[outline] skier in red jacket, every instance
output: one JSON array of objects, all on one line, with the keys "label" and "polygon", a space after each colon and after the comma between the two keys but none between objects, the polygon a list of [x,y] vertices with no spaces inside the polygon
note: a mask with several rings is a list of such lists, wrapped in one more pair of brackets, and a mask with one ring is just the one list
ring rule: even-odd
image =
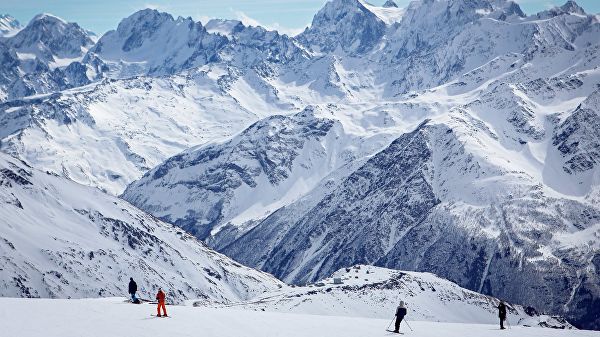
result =
[{"label": "skier in red jacket", "polygon": [[165,303],[165,294],[162,290],[160,287],[156,296],[156,300],[158,301],[157,312],[157,316],[160,317],[161,317],[161,306],[165,317],[167,317],[167,315]]}]

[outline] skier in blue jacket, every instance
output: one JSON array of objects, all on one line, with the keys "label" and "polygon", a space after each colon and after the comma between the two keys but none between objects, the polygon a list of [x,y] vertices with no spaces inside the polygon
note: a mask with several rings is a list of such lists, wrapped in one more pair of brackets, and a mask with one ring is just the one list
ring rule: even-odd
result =
[{"label": "skier in blue jacket", "polygon": [[407,313],[407,310],[403,301],[400,301],[400,303],[398,307],[397,308],[395,316],[396,316],[395,327],[394,333],[399,333],[399,330],[400,324],[403,319]]}]

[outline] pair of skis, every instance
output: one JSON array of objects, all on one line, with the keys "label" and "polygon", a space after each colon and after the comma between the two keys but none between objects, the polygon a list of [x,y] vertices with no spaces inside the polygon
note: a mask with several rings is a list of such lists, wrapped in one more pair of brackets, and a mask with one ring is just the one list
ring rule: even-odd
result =
[{"label": "pair of skis", "polygon": [[158,315],[153,314],[149,315],[152,317],[161,318],[171,318],[171,316],[165,315],[158,316]]}]

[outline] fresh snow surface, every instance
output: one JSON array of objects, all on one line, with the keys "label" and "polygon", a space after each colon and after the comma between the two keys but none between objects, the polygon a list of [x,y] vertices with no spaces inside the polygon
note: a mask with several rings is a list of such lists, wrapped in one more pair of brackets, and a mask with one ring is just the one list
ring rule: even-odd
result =
[{"label": "fresh snow surface", "polygon": [[[398,336],[385,331],[391,319],[382,319],[279,313],[231,309],[197,308],[190,306],[167,306],[168,318],[151,317],[156,314],[156,306],[148,304],[135,305],[124,302],[123,298],[72,300],[26,299],[0,298],[0,319],[3,335],[8,336],[33,337],[90,337],[117,336],[140,337],[154,336],[255,337],[328,337],[336,336],[353,337],[380,336]],[[497,325],[487,324],[442,323],[413,320],[407,315],[412,331],[404,324],[400,328],[407,336],[422,337],[491,337],[496,336],[509,337],[596,337],[599,333],[588,331],[561,330],[516,326],[501,332]]]}]

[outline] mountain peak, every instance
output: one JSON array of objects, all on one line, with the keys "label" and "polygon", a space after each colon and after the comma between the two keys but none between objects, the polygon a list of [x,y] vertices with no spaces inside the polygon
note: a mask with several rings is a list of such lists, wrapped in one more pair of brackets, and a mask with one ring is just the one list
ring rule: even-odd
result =
[{"label": "mountain peak", "polygon": [[67,22],[63,19],[59,17],[49,13],[42,13],[37,15],[31,20],[29,24],[31,24],[36,21],[46,21],[50,23],[56,23],[67,24]]},{"label": "mountain peak", "polygon": [[120,22],[117,28],[117,33],[127,33],[133,30],[145,31],[147,35],[150,34],[165,22],[171,22],[175,21],[172,15],[164,12],[160,12],[155,9],[145,8],[147,9],[140,10],[125,18]]},{"label": "mountain peak", "polygon": [[21,27],[20,22],[10,15],[6,14],[0,14],[0,36],[4,36],[13,34],[17,32]]},{"label": "mountain peak", "polygon": [[[188,19],[178,19],[177,22],[171,14],[148,8],[136,12],[121,21],[118,26],[115,35],[112,31],[106,34],[99,41],[106,44],[106,38],[112,35],[120,41],[121,46],[118,48],[124,52],[129,52],[142,46],[143,43],[156,35],[159,31],[164,30],[164,34],[173,34],[176,32],[169,30]],[[191,28],[197,26],[201,28],[201,24],[193,22],[190,18],[188,23]],[[102,44],[96,49],[99,53],[102,45]],[[189,28],[184,30],[189,32]]]},{"label": "mountain peak", "polygon": [[[178,17],[176,20],[171,14],[151,9],[145,9],[136,12],[121,21],[116,30],[110,31],[103,35],[91,51],[96,54],[103,60],[110,63],[111,72],[118,77],[130,77],[146,73],[159,74],[171,74],[183,69],[187,69],[205,64],[210,61],[218,59],[218,51],[227,42],[227,38],[220,35],[209,34],[201,23],[189,18]],[[127,64],[120,63],[127,60]]]},{"label": "mountain peak", "polygon": [[568,0],[564,5],[559,8],[566,13],[570,13],[577,14],[585,15],[586,13],[583,8],[578,5],[574,0]]},{"label": "mountain peak", "polygon": [[536,15],[539,18],[548,18],[555,17],[561,15],[567,15],[571,14],[582,15],[587,15],[583,8],[579,6],[576,2],[572,0],[568,0],[563,6],[557,7],[552,8],[541,12]]},{"label": "mountain peak", "polygon": [[147,19],[151,19],[160,18],[174,20],[173,16],[170,14],[165,12],[161,12],[155,9],[149,8],[144,8],[146,9],[139,10],[135,12],[128,17],[124,19],[123,20],[123,21],[128,20],[138,20],[142,18]]},{"label": "mountain peak", "polygon": [[94,44],[88,33],[77,24],[68,22],[52,14],[44,13],[37,15],[30,21],[26,27],[21,30],[10,39],[10,45],[21,52],[34,53],[38,59],[49,61],[59,58],[73,58],[82,56],[84,52]]},{"label": "mountain peak", "polygon": [[326,3],[324,7],[314,16],[311,27],[298,36],[299,40],[304,44],[314,49],[325,52],[333,51],[340,46],[346,53],[362,53],[371,50],[379,41],[383,35],[385,30],[385,23],[372,12],[359,0],[333,0]]},{"label": "mountain peak", "polygon": [[384,3],[383,7],[386,8],[398,8],[398,5],[392,0],[388,0]]},{"label": "mountain peak", "polygon": [[213,19],[212,19],[205,24],[205,29],[210,33],[215,34],[219,34],[227,37],[231,37],[235,33],[240,30],[244,28],[244,26],[242,22],[238,20]]}]

